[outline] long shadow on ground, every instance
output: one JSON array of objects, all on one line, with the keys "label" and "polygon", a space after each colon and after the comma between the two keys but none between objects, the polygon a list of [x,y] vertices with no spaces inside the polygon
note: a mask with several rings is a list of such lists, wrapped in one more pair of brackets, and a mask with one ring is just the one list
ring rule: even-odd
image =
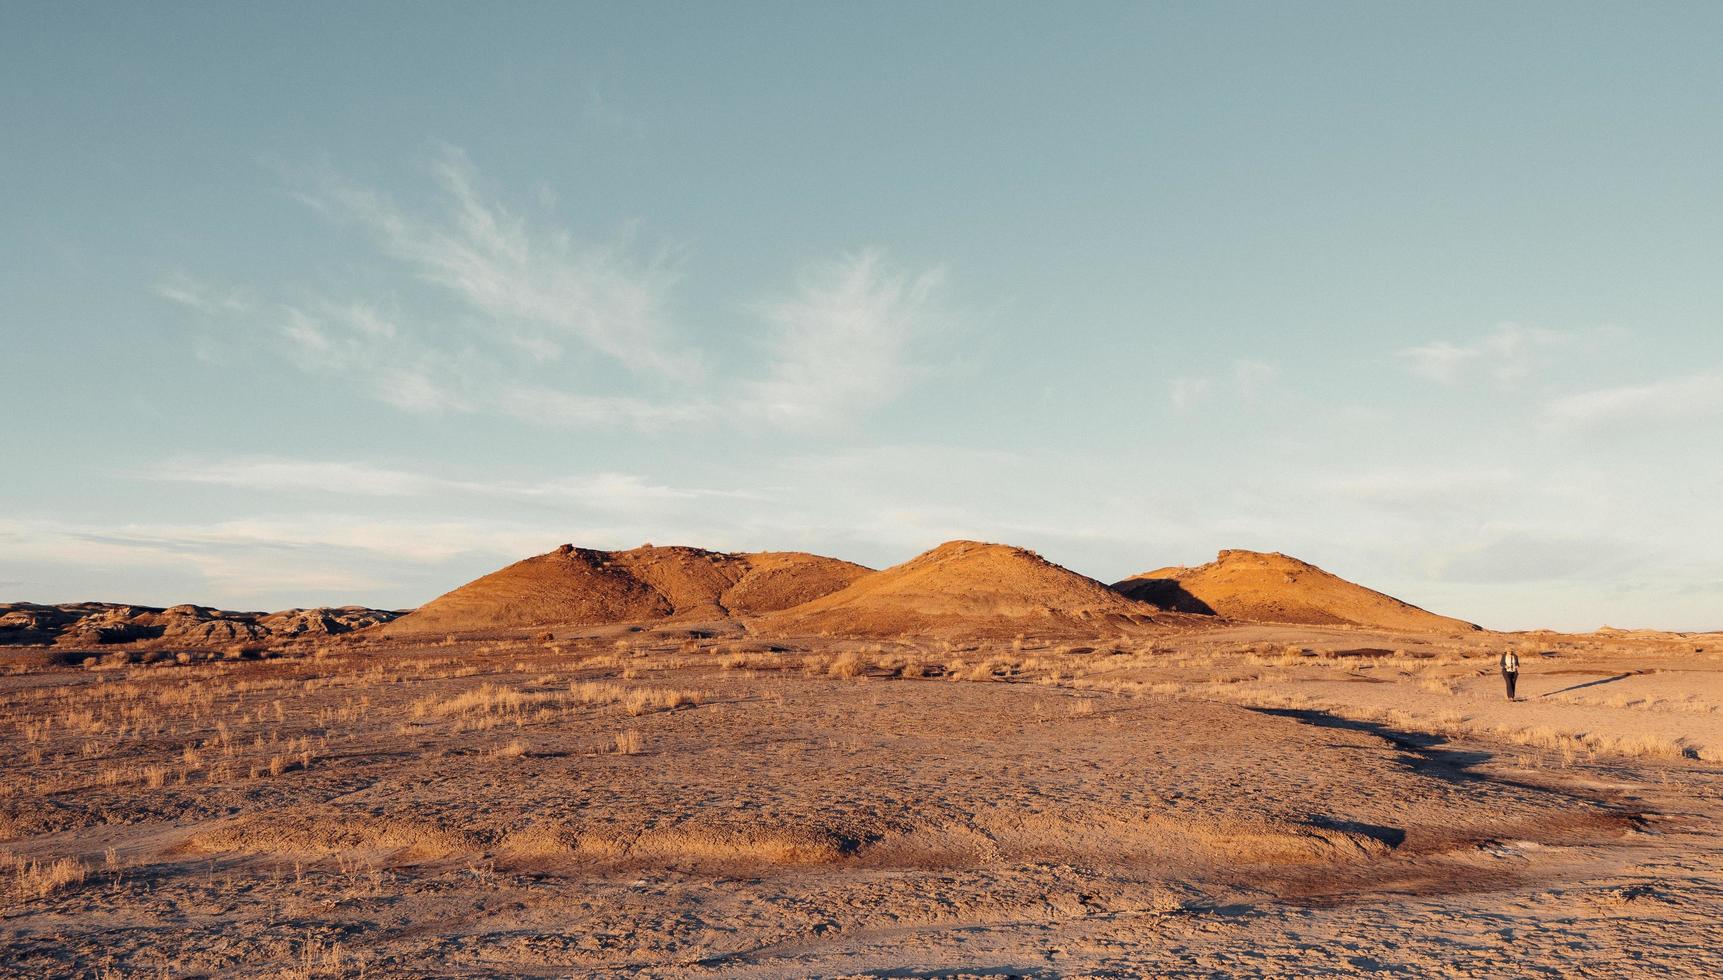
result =
[{"label": "long shadow on ground", "polygon": [[1258,713],[1292,719],[1315,727],[1364,732],[1383,739],[1412,757],[1407,761],[1414,769],[1455,782],[1465,782],[1498,779],[1481,773],[1473,772],[1472,768],[1493,758],[1492,754],[1484,751],[1441,748],[1449,742],[1446,737],[1432,733],[1400,731],[1372,721],[1347,719],[1319,710],[1256,707],[1248,709]]},{"label": "long shadow on ground", "polygon": [[1542,694],[1538,697],[1546,698],[1561,694],[1620,681],[1636,675],[1643,672],[1637,671],[1632,671],[1613,676],[1586,682]]},{"label": "long shadow on ground", "polygon": [[1383,739],[1405,754],[1405,761],[1413,770],[1457,783],[1484,782],[1563,797],[1616,813],[1636,822],[1644,818],[1646,811],[1613,798],[1611,794],[1583,790],[1554,782],[1513,779],[1498,772],[1477,772],[1474,768],[1494,759],[1495,753],[1474,749],[1441,748],[1449,743],[1449,739],[1437,733],[1398,730],[1372,721],[1348,719],[1320,710],[1253,707],[1248,709],[1263,714],[1287,718],[1317,727],[1364,732]]}]

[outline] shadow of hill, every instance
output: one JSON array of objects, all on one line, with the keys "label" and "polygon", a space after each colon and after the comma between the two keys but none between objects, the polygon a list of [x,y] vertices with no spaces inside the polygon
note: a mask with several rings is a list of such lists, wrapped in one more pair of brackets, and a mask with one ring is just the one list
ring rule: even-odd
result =
[{"label": "shadow of hill", "polygon": [[1118,583],[1113,587],[1120,593],[1134,600],[1147,602],[1169,611],[1212,616],[1217,614],[1214,609],[1191,593],[1175,578],[1137,578]]}]

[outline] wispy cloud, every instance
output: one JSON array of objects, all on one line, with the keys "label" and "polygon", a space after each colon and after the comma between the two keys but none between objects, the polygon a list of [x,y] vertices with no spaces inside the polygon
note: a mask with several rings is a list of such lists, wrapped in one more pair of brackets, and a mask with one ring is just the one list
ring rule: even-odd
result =
[{"label": "wispy cloud", "polygon": [[1608,329],[1580,333],[1507,322],[1499,325],[1493,332],[1464,343],[1436,341],[1400,350],[1397,355],[1412,373],[1448,385],[1477,376],[1504,382],[1528,377],[1538,369],[1552,352],[1573,347],[1584,341],[1606,339],[1616,332]]},{"label": "wispy cloud", "polygon": [[158,297],[180,305],[208,317],[237,316],[250,313],[253,302],[240,290],[215,286],[181,273],[175,273],[154,284],[150,290]]},{"label": "wispy cloud", "polygon": [[181,458],[157,465],[134,474],[148,480],[221,486],[250,490],[370,497],[446,497],[450,494],[504,499],[554,501],[566,508],[624,511],[659,508],[671,503],[720,498],[761,500],[761,494],[748,491],[674,487],[649,481],[639,475],[607,472],[534,481],[507,481],[464,479],[367,463],[261,456],[223,458]]},{"label": "wispy cloud", "polygon": [[405,570],[475,555],[488,562],[498,554],[518,556],[555,545],[554,534],[521,525],[471,521],[390,519],[325,513],[193,523],[137,523],[99,526],[59,521],[0,520],[0,539],[9,571],[35,572],[68,565],[117,579],[134,580],[139,572],[152,577],[191,576],[191,596],[157,596],[160,601],[233,601],[289,593],[341,602],[361,601],[365,593],[398,592]]},{"label": "wispy cloud", "polygon": [[743,412],[788,428],[821,427],[844,421],[899,394],[917,370],[907,359],[911,345],[938,328],[945,318],[934,302],[946,275],[941,267],[915,272],[894,268],[880,250],[871,249],[807,269],[795,295],[765,304],[762,311],[774,332],[769,345],[769,374],[747,386]]},{"label": "wispy cloud", "polygon": [[1239,359],[1232,362],[1230,369],[1225,375],[1188,375],[1172,378],[1167,387],[1167,399],[1176,413],[1187,414],[1216,393],[1218,376],[1222,386],[1228,385],[1244,401],[1253,401],[1270,389],[1280,372],[1278,365],[1255,359]]},{"label": "wispy cloud", "polygon": [[675,400],[659,402],[635,397],[583,395],[542,386],[515,386],[498,394],[497,406],[502,413],[528,423],[565,428],[599,428],[623,426],[649,431],[683,427],[710,421],[718,414],[715,406],[704,402]]},{"label": "wispy cloud", "polygon": [[1499,583],[1577,579],[1624,582],[1632,571],[1655,570],[1662,560],[1653,549],[1639,542],[1610,535],[1517,526],[1487,525],[1468,535],[1443,543],[1424,555],[1424,567],[1431,579],[1475,583]]},{"label": "wispy cloud", "polygon": [[1280,374],[1277,366],[1264,361],[1249,359],[1242,359],[1234,362],[1232,374],[1235,387],[1246,397],[1254,397],[1271,384]]},{"label": "wispy cloud", "polygon": [[321,304],[312,310],[291,305],[280,310],[276,327],[288,357],[306,373],[352,377],[369,396],[401,410],[422,414],[474,411],[476,394],[484,389],[472,372],[485,369],[482,359],[455,356],[406,335],[390,317],[363,303],[343,304]]},{"label": "wispy cloud", "polygon": [[632,140],[639,140],[646,137],[648,130],[646,122],[641,116],[624,108],[610,91],[594,79],[588,81],[584,87],[583,114],[587,121],[608,132]]},{"label": "wispy cloud", "polygon": [[[408,272],[399,295],[372,291],[366,300],[338,299],[294,288],[291,300],[264,304],[178,276],[157,285],[157,293],[206,314],[228,313],[272,334],[291,363],[309,374],[344,377],[369,398],[415,414],[480,413],[556,428],[662,430],[719,424],[765,424],[788,429],[819,429],[850,420],[897,396],[928,370],[912,361],[912,351],[952,319],[939,303],[944,268],[906,269],[893,264],[882,249],[868,249],[805,267],[796,289],[752,305],[759,316],[759,359],[712,358],[672,323],[667,310],[683,264],[679,249],[640,247],[633,232],[594,245],[553,223],[530,221],[485,194],[480,177],[462,152],[450,148],[429,167],[441,204],[409,210],[383,194],[326,172],[304,181],[295,196],[338,223],[363,229],[387,264]],[[736,364],[724,377],[713,377],[713,363]],[[389,279],[367,269],[366,280]]]},{"label": "wispy cloud", "polygon": [[299,196],[310,205],[339,220],[356,222],[370,232],[387,254],[409,266],[424,281],[439,287],[485,318],[486,328],[501,327],[534,356],[555,360],[571,342],[598,352],[633,370],[685,379],[695,373],[696,365],[672,339],[664,310],[667,295],[680,273],[673,248],[639,250],[627,236],[609,243],[583,243],[564,230],[538,228],[482,193],[476,173],[463,152],[449,148],[430,168],[447,207],[431,216],[413,215],[378,193],[327,175]]},{"label": "wispy cloud", "polygon": [[1206,377],[1177,377],[1170,382],[1167,394],[1174,411],[1183,414],[1187,413],[1208,397],[1213,386],[1212,380]]},{"label": "wispy cloud", "polygon": [[1635,385],[1604,388],[1565,395],[1548,401],[1543,408],[1544,418],[1555,423],[1582,426],[1596,426],[1617,423],[1670,421],[1723,415],[1723,371],[1706,371]]},{"label": "wispy cloud", "polygon": [[1521,477],[1514,471],[1504,467],[1479,464],[1460,467],[1423,465],[1394,468],[1386,467],[1350,472],[1334,473],[1322,472],[1312,482],[1313,488],[1323,495],[1366,503],[1380,503],[1423,507],[1507,491]]}]

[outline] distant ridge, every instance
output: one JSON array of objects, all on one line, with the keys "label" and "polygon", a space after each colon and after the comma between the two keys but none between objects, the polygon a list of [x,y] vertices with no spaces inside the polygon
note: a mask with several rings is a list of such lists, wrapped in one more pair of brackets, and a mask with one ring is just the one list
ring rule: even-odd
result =
[{"label": "distant ridge", "polygon": [[725,553],[690,547],[648,545],[625,551],[602,551],[565,545],[553,551],[516,562],[447,593],[390,625],[385,632],[394,635],[453,632],[539,625],[594,625],[671,619],[708,620],[759,615],[796,605],[845,587],[871,570],[853,563],[799,552]]},{"label": "distant ridge", "polygon": [[1283,554],[1223,549],[1214,562],[1192,568],[1171,567],[1143,573],[1113,584],[1120,594],[1182,612],[1249,621],[1318,625],[1360,625],[1416,632],[1478,631],[1479,626],[1457,619],[1441,616],[1335,576],[1316,566]]},{"label": "distant ridge", "polygon": [[906,562],[861,578],[842,590],[760,620],[756,628],[783,633],[823,633],[848,636],[947,635],[1009,636],[1021,633],[1080,632],[1092,635],[1151,624],[1157,608],[1118,594],[1101,583],[1049,562],[1032,552],[1011,546],[970,541],[949,541]]},{"label": "distant ridge", "polygon": [[190,604],[162,607],[96,602],[69,603],[53,605],[18,602],[0,604],[0,647],[37,645],[79,649],[136,644],[151,648],[167,646],[204,649],[251,641],[335,636],[368,629],[395,619],[399,613],[356,606],[291,609],[273,613],[228,611]]}]

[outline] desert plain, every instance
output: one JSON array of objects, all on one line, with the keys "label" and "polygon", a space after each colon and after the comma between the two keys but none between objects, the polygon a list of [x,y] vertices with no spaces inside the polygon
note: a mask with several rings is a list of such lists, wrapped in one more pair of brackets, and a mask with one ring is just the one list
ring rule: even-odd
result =
[{"label": "desert plain", "polygon": [[[356,608],[245,615],[198,608],[3,606],[0,654],[0,973],[9,976],[313,977],[508,976],[1719,976],[1723,963],[1723,635],[1627,631],[1499,634],[1407,605],[1283,556],[1229,551],[1201,569],[1160,569],[1107,587],[1012,547],[955,541],[883,572],[796,553],[729,555],[688,548],[561,549],[509,566],[406,614]],[[1496,658],[1509,649],[1521,656],[1520,700],[1506,700]]]}]

